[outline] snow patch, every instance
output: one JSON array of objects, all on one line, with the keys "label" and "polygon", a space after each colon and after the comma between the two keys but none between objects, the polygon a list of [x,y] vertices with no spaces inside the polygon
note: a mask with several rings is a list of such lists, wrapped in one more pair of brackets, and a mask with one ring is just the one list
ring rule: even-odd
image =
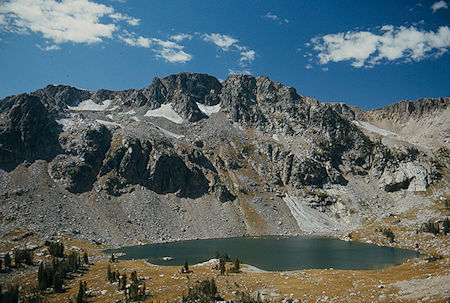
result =
[{"label": "snow patch", "polygon": [[107,126],[114,126],[121,127],[121,125],[115,122],[111,122],[102,120],[96,119],[96,123],[97,122],[100,124]]},{"label": "snow patch", "polygon": [[109,111],[114,111],[118,109],[120,107],[116,105],[111,108],[107,110]]},{"label": "snow patch", "polygon": [[352,123],[359,127],[371,132],[379,134],[383,136],[398,136],[397,134],[387,130],[379,128],[374,125],[364,121],[359,121],[353,120]]},{"label": "snow patch", "polygon": [[173,109],[171,104],[162,104],[160,107],[154,110],[148,110],[144,116],[149,117],[161,117],[169,120],[177,124],[182,124],[183,120]]},{"label": "snow patch", "polygon": [[210,106],[206,105],[196,102],[197,107],[199,108],[201,112],[202,112],[209,117],[210,116],[215,113],[219,112],[221,108],[220,106],[220,102],[219,104]]},{"label": "snow patch", "polygon": [[280,141],[279,136],[277,134],[273,134],[272,137],[275,141]]},{"label": "snow patch", "polygon": [[69,129],[75,125],[75,121],[74,123],[73,119],[67,118],[60,118],[62,119],[58,119],[54,120],[59,124],[62,125],[63,129],[63,131],[65,131]]},{"label": "snow patch", "polygon": [[114,120],[114,116],[112,114],[109,114],[105,116],[111,120]]},{"label": "snow patch", "polygon": [[295,197],[290,197],[287,195],[283,199],[287,205],[301,230],[305,232],[318,233],[328,233],[343,227],[343,224],[338,222],[334,219],[329,217],[322,213],[303,204],[299,198]]},{"label": "snow patch", "polygon": [[136,121],[136,122],[140,122],[141,121],[137,116],[133,116],[129,119]]},{"label": "snow patch", "polygon": [[102,111],[106,110],[111,104],[112,102],[113,101],[108,99],[103,101],[102,104],[98,104],[94,102],[90,99],[88,99],[81,102],[77,105],[72,107],[73,106],[69,106],[67,107],[71,110],[78,111]]}]

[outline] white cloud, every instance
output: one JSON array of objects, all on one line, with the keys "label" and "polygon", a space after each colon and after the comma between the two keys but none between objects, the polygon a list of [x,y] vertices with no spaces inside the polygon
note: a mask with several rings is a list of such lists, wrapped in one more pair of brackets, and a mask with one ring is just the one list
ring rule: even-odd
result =
[{"label": "white cloud", "polygon": [[[241,56],[238,63],[240,67],[244,67],[248,64],[252,63],[255,59],[256,51],[252,50],[245,46],[238,44],[239,41],[226,34],[213,33],[209,34],[205,34],[201,35],[204,41],[213,43],[221,49],[221,50],[226,52],[229,51],[239,52],[240,56]],[[216,55],[217,59],[221,56]]]},{"label": "white cloud", "polygon": [[250,75],[252,73],[248,70],[240,70],[232,69],[228,69],[229,73],[229,75],[233,75],[242,74]]},{"label": "white cloud", "polygon": [[254,61],[255,57],[255,51],[253,50],[248,50],[240,53],[241,56],[240,61],[241,64],[245,64],[245,62],[252,63]]},{"label": "white cloud", "polygon": [[138,26],[140,22],[140,19],[139,19],[125,15],[122,14],[118,12],[111,14],[108,16],[116,21],[124,21],[130,25],[134,26]]},{"label": "white cloud", "polygon": [[402,60],[407,62],[412,61],[419,61],[429,57],[438,57],[447,51],[450,46],[450,31],[449,27],[445,26],[440,27],[436,32],[420,30],[413,26],[409,27],[395,27],[391,25],[385,25],[376,34],[368,31],[356,31],[344,33],[331,34],[311,39],[314,50],[318,52],[317,56],[320,64],[326,64],[330,62],[351,61],[351,65],[358,68],[363,67],[371,67],[386,61]]},{"label": "white cloud", "polygon": [[276,15],[271,13],[272,12],[267,12],[262,18],[270,19],[271,20],[278,23],[279,24],[285,23],[289,23],[289,20],[285,18],[283,19]]},{"label": "white cloud", "polygon": [[134,33],[130,34],[128,31],[124,30],[123,33],[118,36],[119,40],[123,41],[126,44],[130,46],[147,48],[151,48],[150,47],[152,43],[152,39],[141,36],[136,36],[136,34]]},{"label": "white cloud", "polygon": [[183,40],[188,39],[186,40],[190,40],[192,39],[192,35],[183,33],[175,35],[173,35],[169,37],[172,40],[176,40],[174,41],[181,42]]},{"label": "white cloud", "polygon": [[61,49],[58,45],[49,45],[45,46],[45,47],[38,44],[35,44],[36,47],[43,51],[62,50]]},{"label": "white cloud", "polygon": [[170,41],[166,41],[154,38],[153,37],[152,41],[161,47],[152,50],[158,55],[155,56],[162,58],[168,62],[173,63],[184,63],[192,60],[192,55],[187,53],[183,51],[184,46],[182,46],[174,42]]},{"label": "white cloud", "polygon": [[8,20],[8,24],[5,29],[9,31],[20,33],[32,32],[42,34],[43,37],[52,41],[57,44],[66,42],[83,43],[89,44],[103,41],[106,38],[112,38],[113,34],[118,28],[115,24],[100,22],[100,18],[114,14],[114,9],[110,7],[87,0],[64,0],[60,1],[50,0],[16,0],[14,1],[4,1],[0,7],[0,13],[4,19]]},{"label": "white cloud", "polygon": [[308,64],[304,67],[307,69],[311,69],[314,67],[310,64]]},{"label": "white cloud", "polygon": [[234,44],[238,42],[239,41],[225,34],[212,33],[210,34],[204,34],[203,36],[203,40],[209,42],[213,42],[216,46],[220,47],[223,51],[228,51],[230,47]]},{"label": "white cloud", "polygon": [[173,63],[184,63],[191,60],[192,56],[184,51],[184,46],[178,44],[172,41],[168,41],[155,38],[149,38],[141,36],[136,35],[136,33],[130,33],[125,30],[119,35],[119,39],[125,43],[130,46],[137,47],[150,48],[156,53],[156,57],[162,58],[168,62]]},{"label": "white cloud", "polygon": [[435,2],[432,4],[431,8],[434,14],[437,10],[442,9],[448,9],[448,5],[446,1],[442,0],[441,1]]}]

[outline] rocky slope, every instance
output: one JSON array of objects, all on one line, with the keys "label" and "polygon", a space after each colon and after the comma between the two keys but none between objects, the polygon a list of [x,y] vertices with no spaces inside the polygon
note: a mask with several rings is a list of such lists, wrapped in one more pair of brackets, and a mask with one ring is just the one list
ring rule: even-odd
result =
[{"label": "rocky slope", "polygon": [[75,234],[79,237],[114,245],[132,244],[138,242],[245,235],[314,233],[343,234],[394,214],[405,214],[412,211],[416,214],[401,224],[408,225],[439,217],[439,213],[432,208],[434,201],[448,198],[448,172],[449,98],[423,99],[413,102],[403,101],[379,110],[366,111],[341,104],[329,104],[298,94],[295,89],[272,81],[265,76],[233,75],[221,83],[214,77],[204,74],[182,73],[155,80],[142,90],[110,91],[88,91],[66,86],[48,86],[32,93],[7,97],[0,101],[0,157],[1,233],[24,227],[48,236],[57,233]]}]

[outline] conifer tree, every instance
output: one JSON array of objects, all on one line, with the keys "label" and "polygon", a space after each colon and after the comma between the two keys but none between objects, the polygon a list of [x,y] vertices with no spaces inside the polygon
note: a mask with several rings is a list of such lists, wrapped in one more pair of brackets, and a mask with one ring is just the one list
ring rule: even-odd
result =
[{"label": "conifer tree", "polygon": [[53,281],[54,291],[57,292],[62,292],[63,288],[62,290],[63,283],[63,279],[60,272],[56,272],[53,277]]},{"label": "conifer tree", "polygon": [[226,269],[225,268],[225,263],[226,263],[224,258],[222,256],[219,260],[219,264],[220,274],[223,275],[224,275]]},{"label": "conifer tree", "polygon": [[130,276],[131,281],[134,283],[138,283],[138,280],[136,271],[133,271]]},{"label": "conifer tree", "polygon": [[89,261],[87,252],[84,252],[83,259],[83,261],[85,265],[89,265]]},{"label": "conifer tree", "polygon": [[109,282],[113,282],[113,275],[111,271],[111,267],[108,263],[107,270],[107,279]]},{"label": "conifer tree", "polygon": [[450,221],[448,217],[446,217],[446,218],[443,222],[443,234],[446,235],[450,232]]},{"label": "conifer tree", "polygon": [[4,258],[5,269],[8,270],[11,268],[11,257],[9,253],[7,253]]},{"label": "conifer tree", "polygon": [[234,266],[234,270],[237,272],[241,271],[240,270],[240,260],[237,258],[236,257],[233,261]]},{"label": "conifer tree", "polygon": [[189,273],[189,268],[188,261],[189,260],[185,259],[182,272],[185,273]]},{"label": "conifer tree", "polygon": [[82,303],[87,302],[86,297],[86,293],[87,287],[86,282],[82,283],[80,280],[79,285],[79,290],[77,294],[76,301],[76,303]]}]

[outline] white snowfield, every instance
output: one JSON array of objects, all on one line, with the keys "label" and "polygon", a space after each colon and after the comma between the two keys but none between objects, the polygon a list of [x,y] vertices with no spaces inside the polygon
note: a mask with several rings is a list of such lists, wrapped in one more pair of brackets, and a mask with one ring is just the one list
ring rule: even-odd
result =
[{"label": "white snowfield", "polygon": [[182,124],[183,120],[174,110],[171,104],[162,104],[159,108],[152,110],[148,110],[144,116],[149,117],[161,117],[171,121],[177,124]]},{"label": "white snowfield", "polygon": [[379,134],[383,136],[398,136],[396,133],[383,129],[377,127],[372,124],[369,123],[364,121],[359,121],[353,120],[352,123],[359,127],[371,132]]},{"label": "white snowfield", "polygon": [[103,100],[102,104],[98,104],[94,102],[90,99],[88,99],[81,102],[77,105],[72,107],[73,106],[69,106],[67,107],[71,110],[78,111],[104,111],[111,105],[112,101],[112,100]]},{"label": "white snowfield", "polygon": [[219,104],[210,106],[206,105],[196,102],[197,107],[199,108],[201,112],[202,112],[209,117],[210,116],[215,113],[219,112],[221,108],[220,106],[220,102]]},{"label": "white snowfield", "polygon": [[343,224],[328,216],[320,212],[305,205],[296,197],[290,197],[287,195],[283,199],[287,205],[301,230],[305,232],[318,233],[327,233],[343,228]]}]

